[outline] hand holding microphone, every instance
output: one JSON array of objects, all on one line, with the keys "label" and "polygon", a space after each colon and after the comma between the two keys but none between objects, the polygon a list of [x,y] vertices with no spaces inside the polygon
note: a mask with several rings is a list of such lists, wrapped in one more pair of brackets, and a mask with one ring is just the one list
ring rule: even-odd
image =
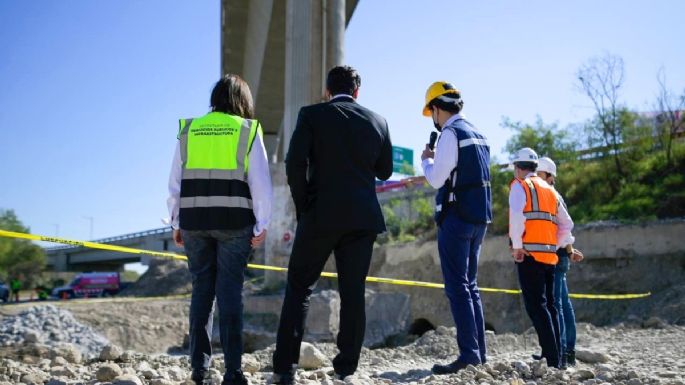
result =
[{"label": "hand holding microphone", "polygon": [[435,131],[431,132],[429,142],[423,152],[421,156],[422,161],[428,158],[434,158],[434,149],[438,134]]}]

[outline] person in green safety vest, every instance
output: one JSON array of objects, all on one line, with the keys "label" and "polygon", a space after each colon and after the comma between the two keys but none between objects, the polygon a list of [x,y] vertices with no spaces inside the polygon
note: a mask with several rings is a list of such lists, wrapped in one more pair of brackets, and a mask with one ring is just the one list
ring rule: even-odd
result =
[{"label": "person in green safety vest", "polygon": [[253,100],[247,83],[236,75],[229,74],[217,81],[210,98],[211,112],[198,118],[180,120],[178,139],[169,182],[168,203],[175,244],[185,249],[192,278],[192,292],[190,308],[190,359],[192,371],[191,378],[196,384],[209,383],[208,373],[212,354],[211,345],[213,304],[216,299],[219,311],[219,323],[225,370],[222,385],[245,385],[249,383],[241,371],[242,337],[242,290],[246,265],[251,249],[263,243],[271,216],[272,187],[261,125],[253,116]]}]

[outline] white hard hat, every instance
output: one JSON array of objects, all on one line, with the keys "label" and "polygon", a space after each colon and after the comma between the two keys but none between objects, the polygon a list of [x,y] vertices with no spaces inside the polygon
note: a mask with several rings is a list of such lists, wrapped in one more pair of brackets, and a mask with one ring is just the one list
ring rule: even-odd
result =
[{"label": "white hard hat", "polygon": [[510,160],[512,164],[520,162],[531,162],[537,164],[538,162],[538,156],[536,152],[532,149],[527,147],[524,147],[517,151],[514,155],[513,159]]},{"label": "white hard hat", "polygon": [[556,177],[557,173],[556,172],[556,165],[552,159],[548,157],[541,157],[538,161],[538,166],[536,170],[537,171],[542,171],[550,174],[555,177]]}]

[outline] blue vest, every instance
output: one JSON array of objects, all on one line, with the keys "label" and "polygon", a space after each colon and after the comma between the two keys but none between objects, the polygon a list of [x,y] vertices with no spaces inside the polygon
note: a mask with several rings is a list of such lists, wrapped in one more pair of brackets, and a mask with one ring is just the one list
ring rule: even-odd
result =
[{"label": "blue vest", "polygon": [[457,166],[451,173],[449,178],[436,194],[436,221],[440,224],[445,215],[456,215],[466,222],[478,224],[486,224],[492,222],[490,175],[489,165],[490,161],[490,150],[485,137],[475,130],[473,125],[460,117],[442,130],[450,130],[456,136],[458,143],[458,159]]}]

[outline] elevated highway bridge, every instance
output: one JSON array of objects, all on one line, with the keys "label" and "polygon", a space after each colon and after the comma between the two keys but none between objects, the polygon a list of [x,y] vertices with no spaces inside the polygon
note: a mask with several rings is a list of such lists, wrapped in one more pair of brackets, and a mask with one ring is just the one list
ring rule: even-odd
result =
[{"label": "elevated highway bridge", "polygon": [[[46,252],[48,268],[55,271],[122,271],[125,264],[139,262],[147,264],[151,257],[111,251],[85,248],[80,246],[59,246],[46,248]],[[132,233],[93,241],[94,242],[154,251],[164,251],[182,253],[183,250],[176,247],[172,239],[172,233],[169,227]]]}]

